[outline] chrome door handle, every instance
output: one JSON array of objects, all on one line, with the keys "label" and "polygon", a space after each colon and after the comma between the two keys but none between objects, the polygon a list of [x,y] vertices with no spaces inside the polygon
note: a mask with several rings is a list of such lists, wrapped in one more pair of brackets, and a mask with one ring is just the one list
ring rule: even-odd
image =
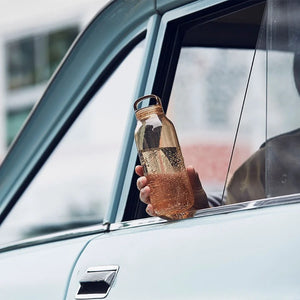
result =
[{"label": "chrome door handle", "polygon": [[120,267],[115,265],[109,265],[111,266],[106,266],[92,267],[88,269],[80,281],[80,287],[75,298],[79,300],[86,299],[101,299],[105,298],[108,294],[111,288],[115,278]]}]

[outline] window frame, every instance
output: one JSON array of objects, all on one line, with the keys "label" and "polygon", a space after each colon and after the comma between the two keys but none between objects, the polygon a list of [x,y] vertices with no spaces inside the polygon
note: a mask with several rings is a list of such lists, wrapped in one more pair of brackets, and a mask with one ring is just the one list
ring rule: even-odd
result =
[{"label": "window frame", "polygon": [[[252,3],[262,2],[264,0],[246,0],[241,3],[236,1],[225,0],[216,0],[212,1],[197,1],[169,11],[163,14],[158,32],[158,37],[156,41],[152,62],[147,83],[144,94],[155,94],[161,97],[164,110],[167,111],[168,102],[175,74],[180,52],[183,26],[200,18],[201,22],[205,22],[216,17],[246,6]],[[125,208],[118,212],[117,222],[125,221],[126,222],[137,219],[150,217],[145,212],[146,205],[138,200],[139,196],[136,186],[137,175],[131,173],[132,177],[127,179],[127,185],[130,185],[129,194]],[[133,142],[131,151],[131,155],[132,169],[133,170],[138,161],[136,148]]]}]

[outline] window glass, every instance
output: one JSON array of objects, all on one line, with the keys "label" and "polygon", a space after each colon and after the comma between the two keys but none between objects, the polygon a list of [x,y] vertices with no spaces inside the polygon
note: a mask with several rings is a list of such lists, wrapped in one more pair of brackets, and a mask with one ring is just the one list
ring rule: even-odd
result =
[{"label": "window glass", "polygon": [[[298,112],[300,108],[299,97],[299,87],[298,80],[300,67],[297,62],[299,43],[299,27],[297,17],[300,7],[296,1],[268,0],[267,11],[267,22],[263,25],[261,39],[258,44],[259,54],[264,57],[265,72],[265,78],[260,80],[265,82],[265,99],[260,109],[256,105],[254,124],[258,121],[258,114],[265,113],[265,126],[260,125],[265,128],[265,142],[241,165],[227,188],[228,194],[227,199],[231,198],[232,202],[236,202],[295,194],[300,192],[299,183],[299,167],[300,158],[297,150],[299,143],[299,123]],[[256,63],[260,60],[256,59]]]},{"label": "window glass", "polygon": [[[265,51],[255,51],[265,5],[257,5],[236,12],[200,25],[194,25],[185,32],[167,114],[174,121],[182,149],[186,165],[193,165],[198,172],[204,188],[210,198],[210,205],[218,205],[214,198],[221,199],[223,194],[228,197],[225,187],[231,180],[232,176],[247,159],[265,142],[265,96],[265,66],[266,62]],[[252,67],[253,58],[255,62]],[[248,83],[249,75],[251,79]]]},{"label": "window glass", "polygon": [[300,144],[300,122],[299,118],[300,104],[300,34],[299,18],[300,6],[298,1],[286,0],[288,1],[277,0],[273,0],[269,3],[268,10],[268,14],[269,20],[268,25],[267,54],[267,140],[265,147],[265,160],[266,170],[265,174],[266,186],[266,195],[270,197],[298,193],[300,192],[299,180],[300,178],[300,156],[298,151]]},{"label": "window glass", "polygon": [[[170,98],[171,102],[167,112],[170,118],[174,121],[180,141],[186,165],[193,165],[199,173],[204,188],[208,194],[222,193],[228,169],[238,119],[254,50],[234,49],[218,49],[196,48],[182,49],[174,87]],[[235,148],[235,157],[230,172],[234,172],[237,167],[264,141],[264,131],[259,128],[251,128],[251,124],[248,124],[248,138],[243,141],[241,137]],[[256,140],[256,130],[260,135],[260,140]],[[252,110],[252,116],[248,116],[250,122],[254,115],[254,110]]]},{"label": "window glass", "polygon": [[[256,49],[253,54],[252,59],[252,67],[249,66],[248,81],[245,88],[243,99],[240,99],[239,108],[239,122],[236,122],[236,131],[233,140],[231,161],[229,161],[228,174],[224,187],[224,191],[226,196],[226,203],[228,204],[264,198],[266,197],[262,181],[265,165],[259,160],[261,151],[260,149],[266,140],[266,55],[265,50],[260,49]],[[239,149],[244,148],[247,154],[240,159],[240,153]]]},{"label": "window glass", "polygon": [[[298,113],[300,109],[299,95],[300,91],[300,29],[297,17],[300,6],[296,1],[270,0],[265,7],[261,4],[250,7],[211,21],[203,25],[195,25],[187,30],[184,37],[168,111],[170,118],[174,120],[177,129],[186,163],[194,165],[208,195],[219,194],[218,198],[223,196],[223,203],[233,203],[299,193],[300,166],[299,145],[300,127]],[[215,205],[214,197],[211,197],[211,205]],[[249,36],[249,41],[245,40],[242,36]],[[264,7],[267,13],[264,17]]]},{"label": "window glass", "polygon": [[2,225],[0,231],[0,239],[3,243],[21,238],[99,223],[103,220],[115,182],[114,177],[122,147],[123,137],[126,131],[126,123],[131,107],[132,99],[139,68],[143,55],[144,45],[142,41],[133,50],[116,70],[106,83],[96,94],[75,122],[51,156],[27,189]]}]

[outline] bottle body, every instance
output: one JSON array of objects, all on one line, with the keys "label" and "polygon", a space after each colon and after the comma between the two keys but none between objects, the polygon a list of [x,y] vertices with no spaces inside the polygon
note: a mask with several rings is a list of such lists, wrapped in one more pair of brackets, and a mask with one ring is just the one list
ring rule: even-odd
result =
[{"label": "bottle body", "polygon": [[144,169],[144,173],[147,178],[148,184],[150,188],[150,201],[156,214],[171,219],[181,219],[190,216],[194,205],[194,195],[185,166],[179,143],[173,123],[166,117],[160,103],[136,111],[137,125],[135,132],[135,139],[141,163]]}]

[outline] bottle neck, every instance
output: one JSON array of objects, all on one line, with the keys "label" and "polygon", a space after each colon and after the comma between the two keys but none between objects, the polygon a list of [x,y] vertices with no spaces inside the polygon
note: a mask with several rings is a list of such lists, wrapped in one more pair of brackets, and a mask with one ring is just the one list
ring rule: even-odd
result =
[{"label": "bottle neck", "polygon": [[149,118],[149,116],[154,114],[159,115],[164,115],[164,113],[163,108],[159,105],[154,105],[150,106],[143,108],[140,109],[135,112],[136,116],[136,118],[140,121],[144,120],[148,118]]}]

